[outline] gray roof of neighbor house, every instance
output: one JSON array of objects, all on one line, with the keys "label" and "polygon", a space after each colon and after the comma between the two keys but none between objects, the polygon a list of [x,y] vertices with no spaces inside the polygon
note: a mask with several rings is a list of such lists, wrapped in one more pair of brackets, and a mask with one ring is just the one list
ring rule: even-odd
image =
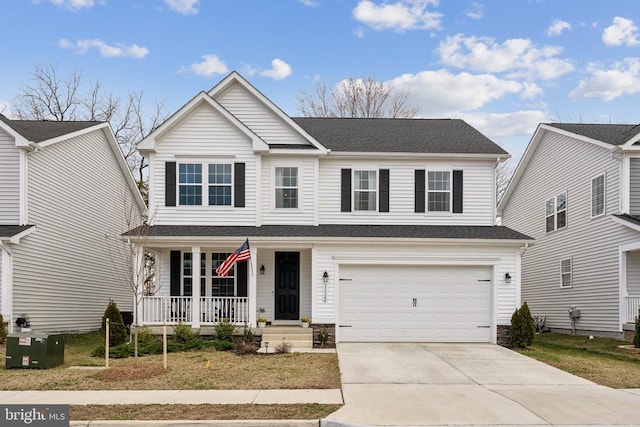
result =
[{"label": "gray roof of neighbor house", "polygon": [[484,154],[509,155],[506,151],[467,123],[459,119],[405,119],[383,118],[322,118],[292,117],[295,122],[319,142],[333,151],[344,152],[379,152]]},{"label": "gray roof of neighbor house", "polygon": [[26,225],[22,226],[18,225],[0,225],[0,239],[10,238],[21,233],[30,228],[34,225]]},{"label": "gray roof of neighbor house", "polygon": [[44,141],[87,128],[103,123],[99,121],[59,121],[37,120],[11,120],[0,113],[0,120],[5,123],[28,140],[36,143]]},{"label": "gray roof of neighbor house", "polygon": [[527,236],[504,226],[446,226],[424,225],[354,225],[329,224],[320,226],[304,225],[264,225],[259,227],[245,226],[207,226],[173,225],[142,226],[122,234],[131,236],[168,237],[204,237],[208,236],[217,237],[297,237],[320,238],[404,238],[427,239],[485,239],[508,240],[534,240]]},{"label": "gray roof of neighbor house", "polygon": [[547,123],[547,125],[560,129],[613,145],[622,145],[627,142],[635,135],[640,133],[640,125],[626,124],[595,124],[573,123]]}]

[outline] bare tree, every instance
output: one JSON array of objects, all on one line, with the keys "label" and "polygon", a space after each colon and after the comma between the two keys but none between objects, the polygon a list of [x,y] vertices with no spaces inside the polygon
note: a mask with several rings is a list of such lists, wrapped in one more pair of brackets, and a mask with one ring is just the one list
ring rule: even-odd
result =
[{"label": "bare tree", "polygon": [[116,138],[143,195],[147,199],[147,184],[146,169],[149,163],[136,151],[136,144],[163,122],[166,115],[164,111],[164,102],[155,101],[152,111],[145,111],[143,92],[132,92],[124,99],[116,96],[104,89],[100,81],[90,82],[85,86],[82,71],[74,71],[65,76],[59,76],[55,65],[35,65],[31,83],[19,88],[19,93],[14,102],[13,109],[20,120],[42,120],[65,121],[72,120],[105,121],[110,122]]},{"label": "bare tree", "polygon": [[351,77],[342,81],[335,88],[330,88],[324,83],[317,84],[312,93],[301,91],[297,96],[298,109],[304,116],[315,117],[335,117],[376,118],[386,117],[395,118],[414,118],[419,109],[409,104],[408,91],[396,89],[387,83],[378,81],[370,76],[366,78],[358,79]]},{"label": "bare tree", "polygon": [[501,199],[504,194],[514,172],[514,169],[511,165],[511,163],[509,159],[503,162],[499,163],[496,168],[496,203],[499,203]]}]

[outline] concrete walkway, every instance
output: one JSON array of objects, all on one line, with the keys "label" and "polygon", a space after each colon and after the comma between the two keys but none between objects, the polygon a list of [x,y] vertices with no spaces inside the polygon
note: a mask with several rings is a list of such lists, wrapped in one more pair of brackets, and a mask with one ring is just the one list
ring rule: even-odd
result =
[{"label": "concrete walkway", "polygon": [[640,395],[633,391],[617,390],[601,386],[496,345],[483,344],[356,344],[338,344],[338,351],[345,405],[322,421],[322,425],[327,427],[363,425],[372,426],[439,426],[443,425],[474,426],[482,425],[537,426],[619,425],[640,426]]}]

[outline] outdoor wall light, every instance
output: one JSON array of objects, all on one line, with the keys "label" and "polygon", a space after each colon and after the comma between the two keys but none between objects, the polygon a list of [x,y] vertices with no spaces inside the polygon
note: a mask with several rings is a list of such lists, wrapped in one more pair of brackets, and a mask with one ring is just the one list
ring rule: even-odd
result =
[{"label": "outdoor wall light", "polygon": [[265,267],[263,263],[260,268],[260,275],[264,275],[265,273]]},{"label": "outdoor wall light", "polygon": [[329,276],[328,272],[326,271],[325,270],[322,276],[323,282],[326,283],[328,282]]},{"label": "outdoor wall light", "polygon": [[510,282],[511,284],[511,275],[507,272],[504,277],[505,277],[505,283],[509,284]]}]

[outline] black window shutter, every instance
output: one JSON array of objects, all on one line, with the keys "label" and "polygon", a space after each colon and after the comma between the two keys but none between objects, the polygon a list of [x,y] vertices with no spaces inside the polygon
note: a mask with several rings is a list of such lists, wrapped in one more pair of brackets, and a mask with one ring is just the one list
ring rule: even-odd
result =
[{"label": "black window shutter", "polygon": [[415,213],[425,213],[425,183],[426,185],[425,176],[425,170],[415,170]]},{"label": "black window shutter", "polygon": [[389,169],[379,169],[379,212],[389,212],[389,198],[390,194],[389,187]]},{"label": "black window shutter", "polygon": [[453,170],[453,213],[463,213],[463,170]]},{"label": "black window shutter", "polygon": [[341,169],[341,212],[351,212],[351,169]]},{"label": "black window shutter", "polygon": [[240,262],[236,263],[237,277],[237,297],[248,297],[248,273],[247,275],[248,263],[251,261]]},{"label": "black window shutter", "polygon": [[176,162],[165,162],[165,206],[176,206]]},{"label": "black window shutter", "polygon": [[234,207],[245,207],[245,163],[234,163]]},{"label": "black window shutter", "polygon": [[170,251],[170,296],[180,296],[180,291],[181,269],[182,265],[181,258],[181,251]]}]

